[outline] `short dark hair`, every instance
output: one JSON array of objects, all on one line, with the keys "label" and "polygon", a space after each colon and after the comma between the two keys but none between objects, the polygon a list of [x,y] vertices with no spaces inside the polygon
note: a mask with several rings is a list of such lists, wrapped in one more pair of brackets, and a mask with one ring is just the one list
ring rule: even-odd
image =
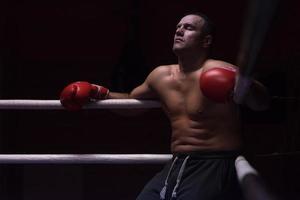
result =
[{"label": "short dark hair", "polygon": [[184,15],[184,16],[191,15],[195,15],[201,17],[203,20],[204,18],[204,23],[202,28],[203,32],[204,35],[202,36],[210,35],[214,36],[215,34],[215,25],[208,16],[200,12],[196,11],[197,12],[189,12]]}]

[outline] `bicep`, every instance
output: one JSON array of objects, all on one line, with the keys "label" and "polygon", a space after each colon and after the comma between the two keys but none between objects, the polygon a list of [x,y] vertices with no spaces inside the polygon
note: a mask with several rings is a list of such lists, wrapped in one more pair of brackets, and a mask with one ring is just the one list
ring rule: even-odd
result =
[{"label": "bicep", "polygon": [[149,74],[144,83],[134,89],[130,94],[130,98],[145,99],[157,99],[159,98],[159,94],[157,92],[157,88],[158,88],[162,78],[164,77],[169,70],[169,69],[164,66],[161,66],[156,68]]},{"label": "bicep", "polygon": [[149,84],[145,81],[144,83],[137,87],[133,89],[129,95],[130,98],[143,99],[155,99],[157,96],[153,89],[151,88]]}]

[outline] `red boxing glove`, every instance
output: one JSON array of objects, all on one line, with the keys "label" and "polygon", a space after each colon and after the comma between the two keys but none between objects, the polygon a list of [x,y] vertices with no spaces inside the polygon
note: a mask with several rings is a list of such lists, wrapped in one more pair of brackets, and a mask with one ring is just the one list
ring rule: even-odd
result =
[{"label": "red boxing glove", "polygon": [[236,70],[235,68],[227,67],[215,67],[217,68],[212,68],[202,72],[199,82],[202,93],[209,99],[218,103],[224,103],[229,100],[232,94],[234,88],[235,82]]},{"label": "red boxing glove", "polygon": [[75,82],[70,84],[66,87],[63,90],[60,95],[60,101],[61,103],[66,109],[71,110],[77,110],[81,109],[83,105],[87,104],[90,100],[103,99],[107,98],[109,91],[107,88],[97,85],[91,84],[87,82],[83,82],[79,81],[80,82]]}]

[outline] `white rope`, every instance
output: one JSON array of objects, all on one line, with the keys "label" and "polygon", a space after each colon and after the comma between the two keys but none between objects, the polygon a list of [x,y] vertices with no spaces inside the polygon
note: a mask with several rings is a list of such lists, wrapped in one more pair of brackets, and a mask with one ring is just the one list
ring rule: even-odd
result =
[{"label": "white rope", "polygon": [[[150,100],[125,99],[109,99],[107,100],[100,100],[95,102],[91,102],[87,105],[82,108],[87,109],[123,109],[144,108],[157,108],[161,107],[160,103],[156,101]],[[27,109],[38,110],[46,110],[53,109],[55,110],[60,109],[64,109],[59,100],[0,100],[0,109],[4,110],[9,109],[22,109],[29,110]]]},{"label": "white rope", "polygon": [[0,154],[0,164],[161,164],[165,163],[171,159],[173,155],[167,154]]},{"label": "white rope", "polygon": [[[172,156],[171,154],[0,154],[0,164],[163,164],[171,160]],[[253,168],[243,156],[239,156],[235,161],[235,166],[239,183],[242,184],[245,176],[249,174],[258,175],[257,171]]]},{"label": "white rope", "polygon": [[235,161],[235,165],[237,173],[237,175],[239,182],[242,182],[243,179],[246,175],[251,174],[258,175],[258,173],[249,163],[243,156],[238,156],[236,160]]},{"label": "white rope", "polygon": [[[0,164],[162,164],[167,162],[172,158],[172,154],[0,154]],[[253,174],[257,175],[257,171],[253,168],[243,156],[239,156],[235,162],[235,166],[237,171],[237,175],[240,182],[247,174]]]},{"label": "white rope", "polygon": [[[75,155],[67,154],[0,154],[0,164],[94,164],[161,164],[166,162],[171,159],[172,155],[168,154],[79,154]],[[111,99],[107,100],[92,102],[82,108],[91,109],[112,109],[116,108],[120,109],[145,108],[157,108],[161,107],[160,103],[156,101],[148,100],[124,99]],[[0,100],[0,109],[27,109],[39,110],[56,109],[63,109],[63,108],[59,100]],[[239,181],[241,182],[244,177],[248,174],[258,175],[257,171],[253,168],[243,156],[239,156],[235,161],[235,165]]]}]

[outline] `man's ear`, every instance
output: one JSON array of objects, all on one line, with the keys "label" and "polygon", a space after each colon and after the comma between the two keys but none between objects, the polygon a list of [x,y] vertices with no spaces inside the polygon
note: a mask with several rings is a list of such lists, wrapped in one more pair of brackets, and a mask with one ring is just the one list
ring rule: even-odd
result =
[{"label": "man's ear", "polygon": [[213,38],[211,35],[206,35],[203,40],[203,47],[205,48],[209,48],[211,46]]}]

